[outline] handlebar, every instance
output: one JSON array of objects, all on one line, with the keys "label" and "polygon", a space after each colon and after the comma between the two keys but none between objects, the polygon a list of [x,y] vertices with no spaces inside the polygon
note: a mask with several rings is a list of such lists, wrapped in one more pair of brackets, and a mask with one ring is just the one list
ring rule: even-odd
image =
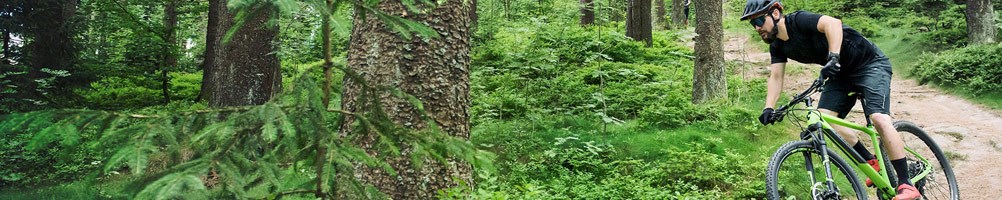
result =
[{"label": "handlebar", "polygon": [[810,87],[801,93],[795,96],[788,104],[783,106],[776,110],[775,109],[775,114],[778,118],[782,119],[782,115],[783,116],[787,110],[795,106],[796,104],[807,101],[813,93],[817,92],[825,85],[826,78],[822,75],[817,78]]}]

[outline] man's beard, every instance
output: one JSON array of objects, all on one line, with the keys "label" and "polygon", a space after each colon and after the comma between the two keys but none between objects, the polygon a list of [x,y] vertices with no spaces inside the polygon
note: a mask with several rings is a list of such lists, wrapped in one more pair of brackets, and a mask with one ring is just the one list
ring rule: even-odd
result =
[{"label": "man's beard", "polygon": [[763,42],[764,42],[768,44],[772,44],[773,42],[776,38],[778,34],[778,26],[774,25],[774,28],[765,35],[767,36],[762,37]]}]

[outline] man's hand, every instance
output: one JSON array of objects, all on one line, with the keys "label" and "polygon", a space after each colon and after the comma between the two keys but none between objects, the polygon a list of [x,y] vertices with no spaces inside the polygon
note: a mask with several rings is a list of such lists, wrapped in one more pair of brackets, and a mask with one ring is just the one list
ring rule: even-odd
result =
[{"label": "man's hand", "polygon": [[759,118],[759,121],[764,125],[774,124],[777,120],[774,116],[776,111],[772,108],[765,108]]},{"label": "man's hand", "polygon": [[839,54],[837,53],[829,52],[828,57],[828,61],[826,65],[822,68],[821,72],[822,76],[826,78],[831,77],[838,73],[840,70],[841,66],[839,63]]}]

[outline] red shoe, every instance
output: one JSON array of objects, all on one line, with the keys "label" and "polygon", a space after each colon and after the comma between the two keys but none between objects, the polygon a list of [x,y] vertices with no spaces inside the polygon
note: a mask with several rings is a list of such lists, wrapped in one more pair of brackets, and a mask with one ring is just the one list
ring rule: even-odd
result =
[{"label": "red shoe", "polygon": [[[878,160],[874,159],[871,159],[866,162],[873,168],[873,169],[879,173],[880,167]],[[874,185],[872,180],[869,178],[868,177],[865,181],[866,186],[871,187]]]},{"label": "red shoe", "polygon": [[897,195],[891,200],[912,200],[919,199],[921,196],[920,192],[914,187],[914,186],[906,184],[902,184],[898,186],[897,191]]}]

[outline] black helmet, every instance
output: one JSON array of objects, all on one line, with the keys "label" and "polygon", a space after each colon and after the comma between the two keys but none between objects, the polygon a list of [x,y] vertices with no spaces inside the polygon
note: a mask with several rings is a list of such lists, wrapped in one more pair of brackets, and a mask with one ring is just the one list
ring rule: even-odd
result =
[{"label": "black helmet", "polygon": [[748,0],[744,9],[743,15],[739,20],[745,20],[755,15],[762,14],[771,10],[769,9],[774,7],[782,10],[782,5],[780,0]]}]

